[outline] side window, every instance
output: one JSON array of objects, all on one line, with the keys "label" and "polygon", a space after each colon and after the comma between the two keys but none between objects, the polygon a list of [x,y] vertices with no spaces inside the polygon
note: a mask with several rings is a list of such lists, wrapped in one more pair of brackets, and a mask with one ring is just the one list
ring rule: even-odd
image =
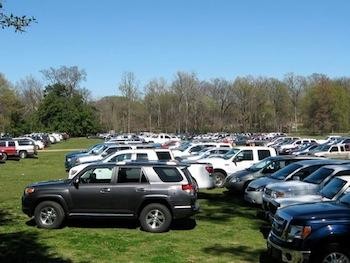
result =
[{"label": "side window", "polygon": [[301,143],[301,141],[296,141],[295,143],[296,145],[300,145]]},{"label": "side window", "polygon": [[109,160],[110,163],[113,163],[126,160],[130,160],[131,158],[131,154],[119,154],[121,155],[117,155]]},{"label": "side window", "polygon": [[220,150],[219,149],[218,154],[224,154],[228,151],[226,150]]},{"label": "side window", "polygon": [[159,160],[163,160],[166,161],[171,160],[171,156],[169,152],[156,152],[157,156]]},{"label": "side window", "polygon": [[258,150],[258,156],[259,160],[265,159],[266,158],[270,156],[270,151],[268,150]]},{"label": "side window", "polygon": [[180,182],[184,179],[183,178],[179,171],[174,167],[154,167],[154,170],[162,181],[165,182]]},{"label": "side window", "polygon": [[229,148],[231,146],[227,145],[221,145],[218,147],[225,147]]},{"label": "side window", "polygon": [[9,147],[15,147],[15,142],[11,141],[9,141],[8,144]]},{"label": "side window", "polygon": [[338,148],[339,147],[335,146],[331,148],[330,151],[331,152],[338,152]]},{"label": "side window", "polygon": [[92,168],[94,169],[87,170],[80,178],[80,182],[84,184],[106,184],[110,183],[112,177],[113,171],[113,169],[111,168]]},{"label": "side window", "polygon": [[166,139],[170,139],[170,137],[169,136],[165,136]]},{"label": "side window", "polygon": [[240,152],[237,156],[240,161],[249,161],[253,160],[253,151],[251,150],[244,150]]},{"label": "side window", "polygon": [[141,168],[125,168],[123,167],[119,169],[118,174],[118,178],[117,182],[120,183],[138,183],[140,182],[141,172]]},{"label": "side window", "polygon": [[136,156],[136,160],[148,160],[148,156],[147,153],[137,153]]},{"label": "side window", "polygon": [[6,147],[6,142],[4,141],[0,141],[0,147]]}]

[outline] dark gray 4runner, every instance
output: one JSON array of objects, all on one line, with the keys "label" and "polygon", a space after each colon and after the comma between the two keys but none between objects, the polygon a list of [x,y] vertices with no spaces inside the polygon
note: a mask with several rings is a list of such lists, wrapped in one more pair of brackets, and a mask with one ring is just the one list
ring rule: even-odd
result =
[{"label": "dark gray 4runner", "polygon": [[185,164],[156,162],[156,163],[91,164],[70,180],[65,180],[41,182],[32,184],[25,188],[22,200],[22,211],[30,217],[34,216],[37,227],[46,228],[59,228],[66,217],[107,217],[134,218],[139,220],[143,230],[151,232],[163,232],[168,230],[173,219],[178,219],[192,216],[198,210],[196,189],[192,185],[191,176]]}]

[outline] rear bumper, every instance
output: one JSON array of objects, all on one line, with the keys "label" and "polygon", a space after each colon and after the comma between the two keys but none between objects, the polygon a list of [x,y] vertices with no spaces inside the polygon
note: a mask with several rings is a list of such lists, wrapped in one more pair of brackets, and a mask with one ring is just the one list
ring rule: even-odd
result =
[{"label": "rear bumper", "polygon": [[191,217],[192,216],[199,212],[199,205],[197,201],[194,205],[189,205],[179,206],[181,205],[174,206],[173,211],[173,215],[174,219],[178,219]]}]

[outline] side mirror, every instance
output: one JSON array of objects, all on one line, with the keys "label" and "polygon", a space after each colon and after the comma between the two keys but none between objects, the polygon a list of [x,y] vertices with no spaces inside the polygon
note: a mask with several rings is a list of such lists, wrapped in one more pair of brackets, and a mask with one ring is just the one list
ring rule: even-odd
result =
[{"label": "side mirror", "polygon": [[73,185],[77,188],[79,188],[80,178],[78,177],[76,178],[74,178],[73,181]]},{"label": "side mirror", "polygon": [[239,162],[243,160],[243,157],[241,156],[237,156],[233,159],[237,162]]}]

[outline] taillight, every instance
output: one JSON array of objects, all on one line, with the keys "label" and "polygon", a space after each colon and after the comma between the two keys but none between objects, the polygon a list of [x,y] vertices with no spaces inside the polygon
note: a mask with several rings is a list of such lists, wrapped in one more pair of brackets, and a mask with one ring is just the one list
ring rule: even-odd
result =
[{"label": "taillight", "polygon": [[212,174],[214,171],[213,166],[210,166],[208,165],[204,168],[209,172],[207,173]]},{"label": "taillight", "polygon": [[195,189],[194,188],[192,184],[184,184],[186,185],[182,185],[182,190],[188,192],[186,193],[190,193],[194,192]]}]

